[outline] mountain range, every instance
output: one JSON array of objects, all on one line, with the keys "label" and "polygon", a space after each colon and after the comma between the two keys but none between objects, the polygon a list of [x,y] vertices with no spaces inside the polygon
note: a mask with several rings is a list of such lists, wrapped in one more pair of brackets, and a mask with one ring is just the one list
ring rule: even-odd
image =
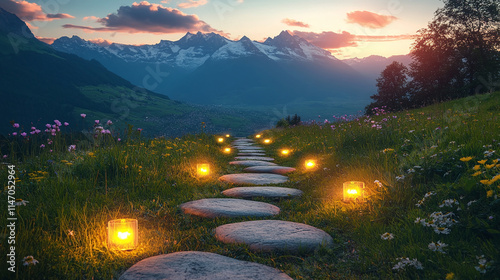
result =
[{"label": "mountain range", "polygon": [[[327,51],[311,44],[302,38],[283,31],[277,37],[267,39],[263,42],[253,41],[246,37],[233,41],[214,33],[188,33],[176,42],[163,40],[157,44],[140,46],[117,44],[103,45],[84,40],[76,36],[59,38],[53,42],[52,47],[56,50],[74,54],[89,60],[95,59],[113,72],[139,86],[167,95],[173,99],[200,104],[235,105],[240,106],[274,106],[296,104],[309,104],[313,102],[344,104],[350,102],[358,105],[359,109],[366,105],[372,92],[369,80],[351,67],[333,56]],[[153,83],[151,77],[154,71],[158,79]]]},{"label": "mountain range", "polygon": [[[175,101],[166,96],[135,85],[123,78],[111,72],[96,60],[83,59],[75,55],[57,51],[50,46],[37,40],[26,24],[15,15],[0,8],[0,97],[2,101],[0,105],[0,133],[12,133],[13,129],[9,122],[21,123],[29,133],[30,126],[42,126],[55,120],[68,121],[74,130],[92,127],[94,120],[113,120],[117,129],[124,129],[129,123],[142,128],[151,135],[181,136],[186,133],[200,132],[200,124],[204,121],[204,132],[230,132],[241,135],[245,135],[268,126],[271,117],[261,112],[209,106],[194,106]],[[88,116],[84,121],[79,115],[84,113]],[[160,78],[153,73],[152,80]]]}]

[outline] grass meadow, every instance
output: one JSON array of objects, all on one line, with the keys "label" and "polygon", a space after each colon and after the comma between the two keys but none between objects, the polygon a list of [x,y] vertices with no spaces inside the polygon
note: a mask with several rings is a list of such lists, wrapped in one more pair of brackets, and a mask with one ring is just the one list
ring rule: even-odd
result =
[{"label": "grass meadow", "polygon": [[[226,245],[214,239],[213,230],[219,225],[252,219],[205,219],[181,214],[178,205],[191,200],[222,196],[220,192],[233,186],[218,181],[219,176],[241,170],[228,164],[237,153],[225,154],[221,150],[230,144],[231,138],[219,145],[215,135],[201,134],[172,139],[141,137],[141,131],[131,129],[119,139],[113,135],[112,126],[94,126],[95,137],[64,135],[65,125],[54,124],[45,132],[13,123],[12,133],[2,143],[2,177],[5,185],[1,194],[0,220],[7,225],[9,193],[8,176],[10,169],[15,171],[15,234],[16,270],[9,273],[5,253],[0,257],[0,275],[6,279],[116,279],[129,267],[140,260],[154,255],[190,250],[213,252],[238,259],[261,263],[281,270],[295,279],[498,279],[500,272],[500,161],[500,92],[431,105],[430,107],[392,114],[380,109],[371,117],[341,116],[288,128],[262,131],[263,137],[273,141],[264,148],[279,164],[298,168],[283,186],[297,188],[305,192],[302,198],[275,201],[259,199],[279,206],[282,212],[273,219],[305,223],[322,229],[333,237],[334,245],[303,254],[253,252],[243,245]],[[133,218],[139,221],[139,247],[131,251],[111,251],[106,244],[106,222],[116,218]],[[342,183],[346,181],[362,181],[366,184],[363,201],[343,202]],[[212,174],[203,178],[196,177],[196,163],[210,163]],[[1,226],[1,252],[8,252],[9,228]],[[316,170],[306,170],[302,165],[309,158],[317,160]],[[291,149],[290,155],[280,156],[281,148]]]}]

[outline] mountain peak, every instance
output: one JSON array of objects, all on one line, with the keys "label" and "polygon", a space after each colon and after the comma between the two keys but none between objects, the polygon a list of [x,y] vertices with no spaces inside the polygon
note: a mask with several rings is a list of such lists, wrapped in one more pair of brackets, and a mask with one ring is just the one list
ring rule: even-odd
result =
[{"label": "mountain peak", "polygon": [[20,36],[31,39],[35,38],[31,31],[25,23],[19,18],[14,14],[7,11],[1,8],[0,9],[0,32],[7,34],[13,33]]}]

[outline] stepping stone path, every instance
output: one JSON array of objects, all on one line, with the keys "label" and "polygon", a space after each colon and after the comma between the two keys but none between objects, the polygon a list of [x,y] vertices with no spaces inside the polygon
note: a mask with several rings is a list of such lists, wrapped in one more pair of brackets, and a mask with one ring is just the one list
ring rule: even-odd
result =
[{"label": "stepping stone path", "polygon": [[215,237],[219,240],[225,243],[247,244],[251,250],[258,251],[292,251],[292,252],[313,250],[319,246],[324,245],[331,245],[333,241],[332,237],[325,232],[316,228],[305,224],[278,220],[257,220],[223,225],[216,228],[215,233]]},{"label": "stepping stone path", "polygon": [[256,173],[272,173],[286,175],[284,174],[289,173],[295,171],[296,169],[291,167],[279,166],[251,166],[253,167],[248,167],[243,170],[243,171],[247,172]]},{"label": "stepping stone path", "polygon": [[[260,264],[235,259],[208,252],[185,251],[146,258],[131,267],[118,279],[122,280],[139,279],[158,279],[183,280],[188,279],[211,280],[249,279],[254,280],[291,280],[289,276],[279,270]],[[320,229],[304,224],[278,220],[257,220],[245,222],[226,224],[215,228],[215,238],[224,243],[247,244],[252,251],[277,251],[300,252],[310,251],[324,245],[328,246],[333,243],[332,237]],[[219,177],[220,181],[238,185],[252,185],[248,187],[236,187],[225,190],[221,193],[229,197],[246,198],[262,197],[277,198],[287,198],[300,197],[303,192],[297,189],[278,187],[268,185],[284,183],[288,181],[287,173],[295,171],[295,168],[282,166],[273,163],[274,159],[267,157],[263,148],[255,145],[252,139],[239,138],[232,142],[232,147],[238,150],[238,156],[229,164],[247,166],[243,171],[248,173],[229,174]],[[279,215],[280,208],[272,204],[243,199],[227,198],[207,198],[180,204],[183,213],[207,218],[228,217],[261,217]]]},{"label": "stepping stone path", "polygon": [[289,198],[299,196],[301,196],[303,192],[301,190],[290,188],[277,187],[267,186],[252,186],[250,187],[237,187],[226,190],[222,192],[223,195],[231,197],[246,198],[262,197],[273,198]]},{"label": "stepping stone path", "polygon": [[277,166],[277,164],[271,162],[254,160],[242,160],[240,161],[232,161],[228,164],[235,165],[254,166]]},{"label": "stepping stone path", "polygon": [[219,180],[230,183],[240,185],[262,185],[275,184],[284,183],[288,181],[288,177],[282,175],[265,173],[242,173],[238,174],[231,174],[225,175],[220,177]]},{"label": "stepping stone path", "polygon": [[269,157],[255,156],[238,156],[234,158],[237,160],[251,160],[268,161],[274,161],[274,159]]},{"label": "stepping stone path", "polygon": [[162,279],[177,280],[195,279],[200,280],[232,280],[236,279],[249,280],[293,280],[288,275],[274,268],[260,264],[246,261],[242,261],[220,255],[214,253],[194,251],[184,251],[150,257],[140,261],[128,269],[118,280],[135,280],[139,279],[158,280]]},{"label": "stepping stone path", "polygon": [[271,204],[256,201],[252,201],[240,199],[226,198],[212,198],[210,199],[204,199],[188,202],[180,205],[181,209],[184,213],[207,218],[226,217],[230,218],[246,216],[251,217],[261,217],[278,215],[281,209]]}]

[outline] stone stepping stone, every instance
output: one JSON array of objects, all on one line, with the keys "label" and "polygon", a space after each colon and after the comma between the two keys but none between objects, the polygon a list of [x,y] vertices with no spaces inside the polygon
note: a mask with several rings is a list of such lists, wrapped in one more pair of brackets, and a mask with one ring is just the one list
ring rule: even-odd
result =
[{"label": "stone stepping stone", "polygon": [[253,150],[241,149],[243,150],[238,149],[238,152],[243,153],[265,153],[265,150]]},{"label": "stone stepping stone", "polygon": [[300,190],[291,188],[278,187],[266,186],[254,186],[250,187],[238,187],[225,190],[222,193],[223,195],[231,197],[244,198],[264,197],[271,198],[288,198],[300,196],[304,193]]},{"label": "stone stepping stone", "polygon": [[329,245],[333,243],[332,237],[322,230],[305,224],[278,220],[259,220],[253,221],[234,223],[220,226],[215,229],[215,237],[221,242],[226,243],[247,244],[254,251],[290,251],[294,252],[301,251],[310,251],[322,245]]},{"label": "stone stepping stone", "polygon": [[270,161],[274,161],[274,158],[267,157],[253,156],[238,156],[234,158],[237,160],[253,160]]},{"label": "stone stepping stone", "polygon": [[239,153],[236,155],[241,156],[263,156],[267,155],[264,153],[256,152],[254,153]]},{"label": "stone stepping stone", "polygon": [[264,151],[265,150],[261,147],[255,146],[241,146],[237,145],[239,146],[232,146],[235,148],[239,150],[260,150]]},{"label": "stone stepping stone", "polygon": [[280,166],[252,166],[244,169],[245,172],[258,173],[272,173],[284,175],[290,172],[292,172],[296,170],[296,169],[292,167]]},{"label": "stone stepping stone", "polygon": [[232,174],[224,175],[219,178],[220,181],[226,182],[239,185],[261,185],[278,184],[283,183],[288,181],[288,177],[282,175],[265,173],[240,173],[236,174]]},{"label": "stone stepping stone", "polygon": [[277,215],[280,213],[280,208],[271,204],[262,202],[239,199],[227,198],[210,198],[208,199],[202,199],[188,202],[180,205],[181,210],[186,214],[194,215],[206,218],[227,217],[227,218],[242,217],[261,217]]},{"label": "stone stepping stone", "polygon": [[276,166],[277,164],[270,162],[266,161],[248,160],[242,160],[240,161],[233,161],[229,162],[229,164],[234,165],[253,166]]},{"label": "stone stepping stone", "polygon": [[252,143],[237,143],[233,142],[232,145],[235,146],[245,147],[250,146],[254,146],[254,144]]},{"label": "stone stepping stone", "polygon": [[235,279],[250,280],[293,280],[288,275],[274,268],[253,262],[243,261],[213,253],[194,251],[185,251],[160,255],[147,258],[140,261],[128,269],[118,280],[134,280],[139,279],[158,280],[162,279],[177,280],[195,279],[198,280],[231,280]]}]

